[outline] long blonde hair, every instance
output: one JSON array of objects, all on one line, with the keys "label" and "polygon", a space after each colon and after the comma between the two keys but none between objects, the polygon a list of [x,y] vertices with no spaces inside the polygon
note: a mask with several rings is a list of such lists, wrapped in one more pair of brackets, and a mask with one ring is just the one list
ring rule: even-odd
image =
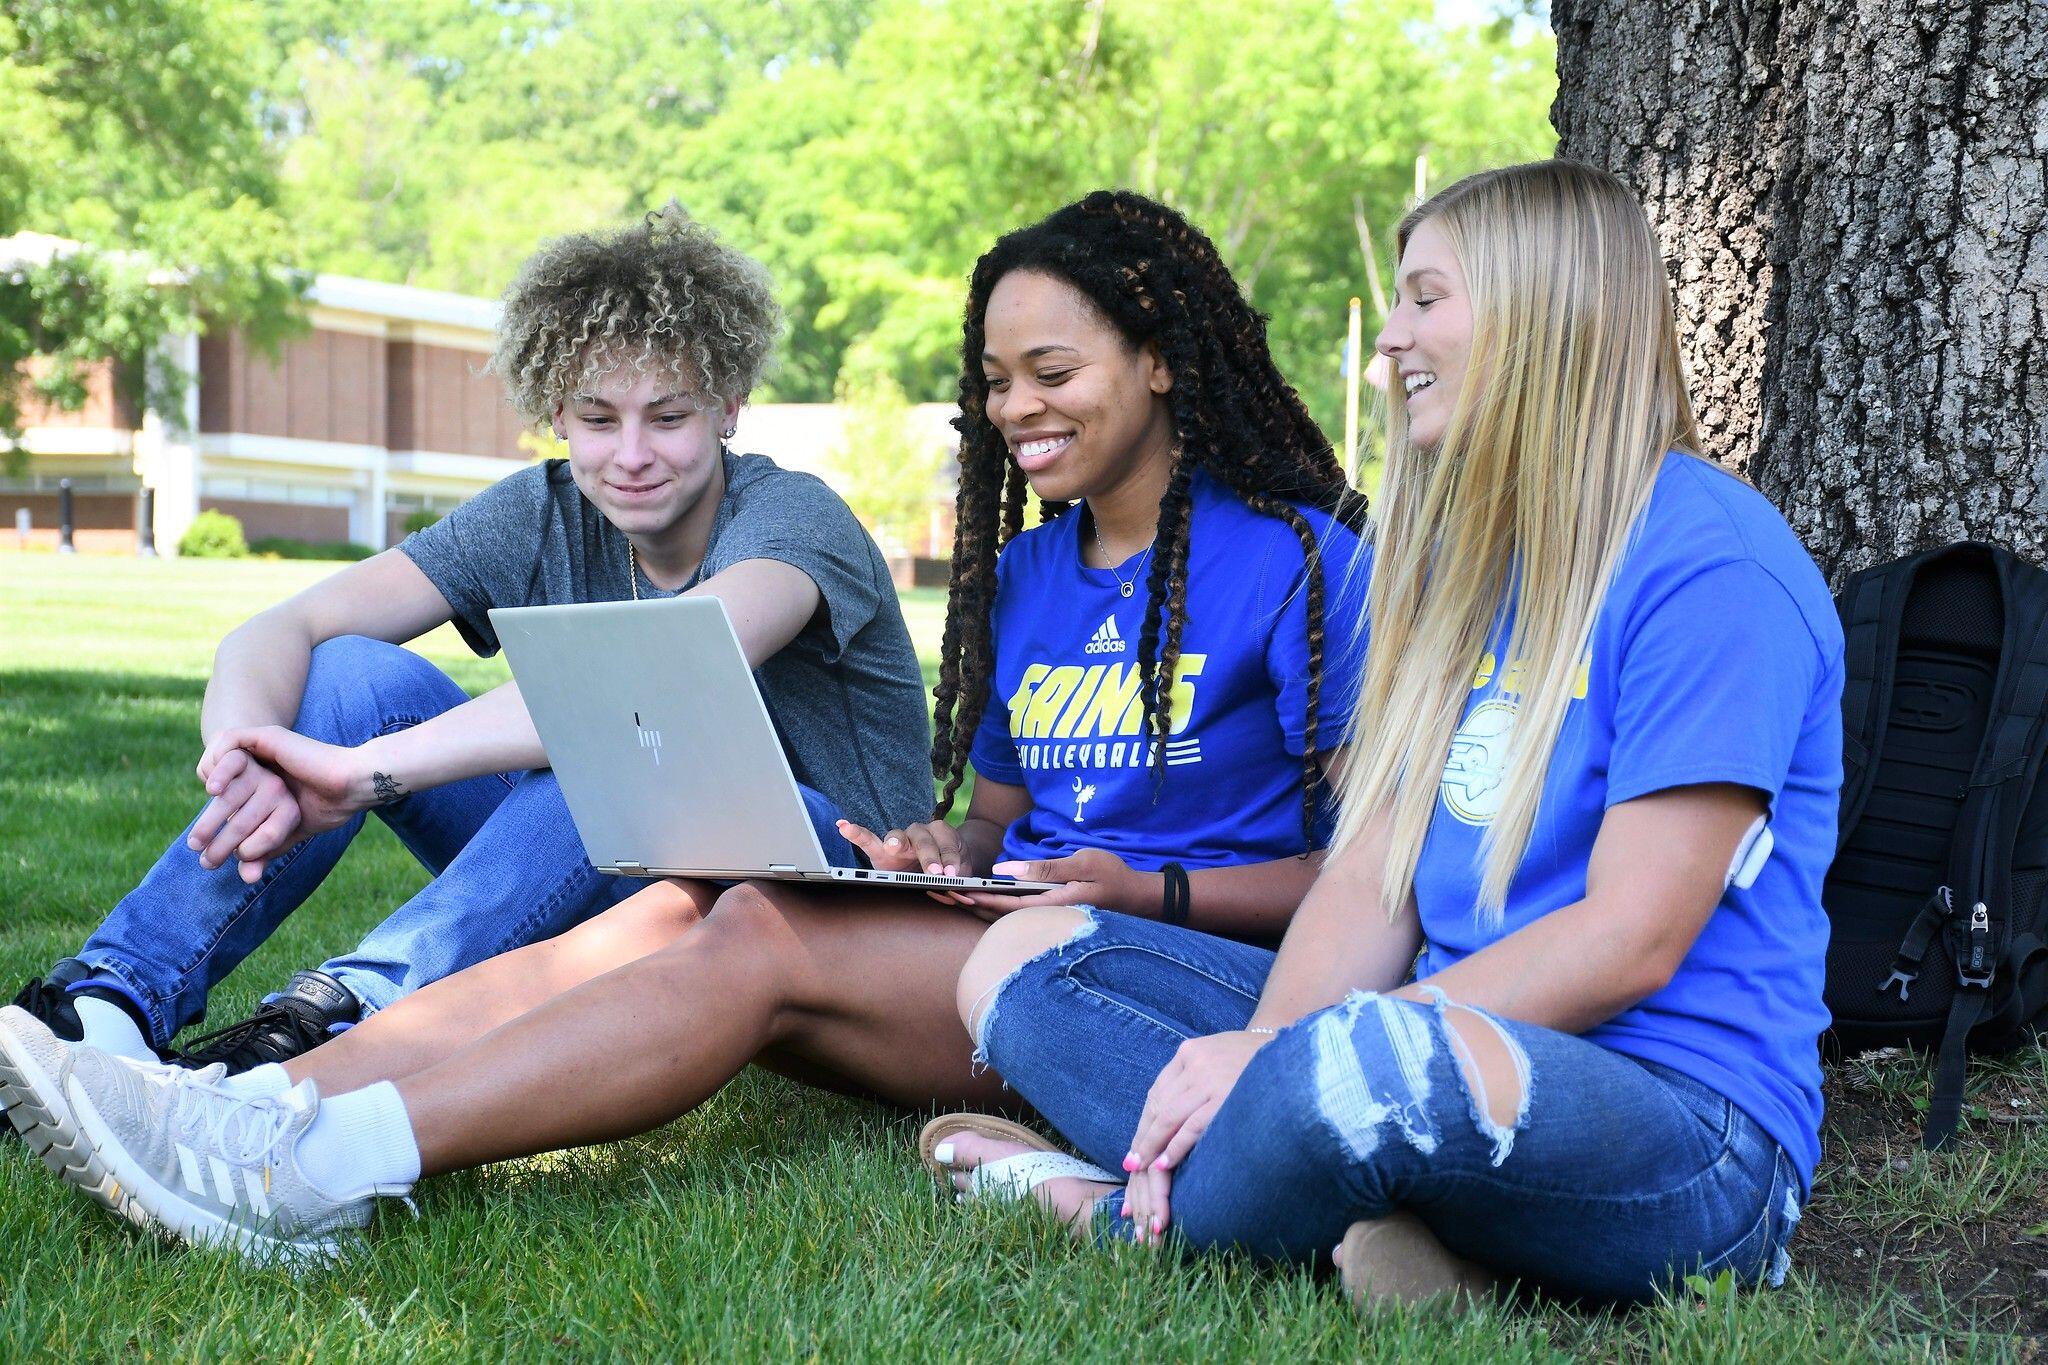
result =
[{"label": "long blonde hair", "polygon": [[1412,211],[1398,229],[1403,252],[1417,226],[1430,221],[1444,234],[1465,275],[1472,325],[1470,357],[1442,441],[1431,450],[1410,443],[1403,396],[1391,400],[1375,564],[1368,596],[1371,637],[1335,843],[1341,849],[1379,814],[1392,813],[1383,907],[1394,915],[1411,890],[1453,738],[1509,593],[1515,598],[1512,631],[1493,671],[1520,700],[1507,745],[1498,810],[1482,842],[1483,876],[1477,914],[1495,928],[1528,842],[1557,736],[1579,680],[1594,619],[1667,450],[1696,451],[1699,440],[1678,354],[1669,282],[1643,210],[1619,179],[1581,164],[1556,159],[1483,172],[1454,183]]}]

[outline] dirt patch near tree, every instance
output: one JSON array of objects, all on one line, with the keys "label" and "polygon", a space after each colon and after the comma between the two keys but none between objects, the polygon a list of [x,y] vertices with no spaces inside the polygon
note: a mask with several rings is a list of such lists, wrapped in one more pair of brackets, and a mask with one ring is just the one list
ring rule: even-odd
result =
[{"label": "dirt patch near tree", "polygon": [[1894,1288],[1927,1330],[1948,1336],[1974,1328],[2032,1339],[2023,1354],[2048,1358],[2048,1128],[2048,1061],[2038,1053],[1976,1069],[1968,1098],[1966,1126],[1948,1152],[1931,1156],[1919,1149],[1928,1075],[1923,1060],[1897,1053],[1873,1054],[1828,1068],[1823,1161],[1812,1200],[1794,1246],[1796,1264],[1831,1291],[1855,1299]]}]

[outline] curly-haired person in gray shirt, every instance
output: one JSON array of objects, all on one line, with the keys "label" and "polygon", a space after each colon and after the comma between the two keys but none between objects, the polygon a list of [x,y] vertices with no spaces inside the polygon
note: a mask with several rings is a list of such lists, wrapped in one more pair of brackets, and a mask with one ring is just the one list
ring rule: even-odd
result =
[{"label": "curly-haired person in gray shirt", "polygon": [[[475,698],[402,643],[450,621],[480,655],[496,653],[490,608],[707,594],[723,599],[831,859],[857,861],[836,820],[887,829],[930,813],[929,734],[920,670],[881,554],[844,503],[819,480],[725,448],[738,413],[766,363],[782,319],[764,270],[671,207],[624,231],[560,238],[528,261],[508,294],[491,365],[524,415],[566,441],[570,456],[518,470],[401,545],[335,574],[240,625],[221,642],[201,713],[207,805],[79,951],[23,990],[17,1001],[62,1040],[152,1061],[204,1013],[209,992],[316,890],[373,811],[434,876],[349,953],[294,975],[250,1017],[189,1044],[180,1061],[239,1073],[290,1059],[431,983],[509,951],[557,937],[629,897],[645,883],[597,872],[589,863],[514,682]],[[521,988],[550,992],[580,969],[536,970]]]}]

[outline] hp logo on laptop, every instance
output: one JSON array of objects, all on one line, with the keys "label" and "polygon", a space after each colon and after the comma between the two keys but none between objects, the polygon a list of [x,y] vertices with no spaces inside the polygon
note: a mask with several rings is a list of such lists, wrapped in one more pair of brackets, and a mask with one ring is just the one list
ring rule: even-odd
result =
[{"label": "hp logo on laptop", "polygon": [[640,748],[651,751],[656,766],[660,765],[661,734],[659,730],[647,728],[641,724],[639,715],[636,711],[633,716]]}]

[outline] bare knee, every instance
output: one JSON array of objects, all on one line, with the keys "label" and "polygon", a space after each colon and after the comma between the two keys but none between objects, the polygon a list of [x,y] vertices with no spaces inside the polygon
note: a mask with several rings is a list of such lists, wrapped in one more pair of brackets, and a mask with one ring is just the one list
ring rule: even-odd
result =
[{"label": "bare knee", "polygon": [[555,990],[560,991],[666,948],[685,936],[700,923],[711,899],[707,889],[692,883],[656,882],[553,940],[521,950],[532,955],[533,965],[543,971]]},{"label": "bare knee", "polygon": [[1493,1019],[1466,1006],[1450,1005],[1443,1017],[1475,1111],[1485,1116],[1496,1129],[1510,1131],[1518,1127],[1526,1101],[1528,1078],[1524,1054]]},{"label": "bare knee", "polygon": [[1075,907],[1051,906],[1015,911],[995,922],[982,936],[959,976],[955,998],[961,1019],[971,1035],[979,1039],[979,1026],[992,992],[1022,965],[1074,938],[1093,922],[1085,911]]},{"label": "bare knee", "polygon": [[664,946],[700,924],[717,894],[716,889],[700,882],[676,880],[664,880],[652,883],[591,921],[592,925],[610,925],[612,931],[645,940],[654,948]]},{"label": "bare knee", "polygon": [[704,919],[702,931],[722,943],[744,943],[758,950],[795,947],[800,938],[800,925],[807,911],[801,893],[776,884],[742,882],[718,892]]}]

